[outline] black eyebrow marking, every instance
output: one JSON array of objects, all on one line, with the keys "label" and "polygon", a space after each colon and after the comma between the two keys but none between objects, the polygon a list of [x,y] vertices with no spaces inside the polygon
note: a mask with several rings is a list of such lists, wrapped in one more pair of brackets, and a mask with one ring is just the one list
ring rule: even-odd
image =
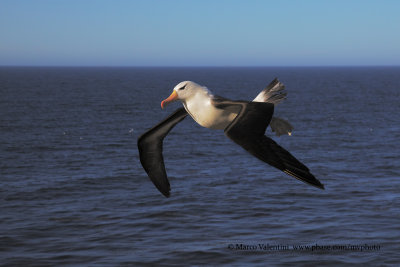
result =
[{"label": "black eyebrow marking", "polygon": [[178,89],[178,90],[182,90],[185,89],[185,88],[187,84],[184,85],[184,86]]}]

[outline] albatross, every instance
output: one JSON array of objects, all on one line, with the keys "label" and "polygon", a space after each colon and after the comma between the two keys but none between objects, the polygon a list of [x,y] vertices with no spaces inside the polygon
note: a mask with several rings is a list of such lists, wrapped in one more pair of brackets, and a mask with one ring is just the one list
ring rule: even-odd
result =
[{"label": "albatross", "polygon": [[200,125],[206,128],[224,130],[225,135],[252,155],[262,161],[301,181],[324,190],[323,185],[310,171],[307,167],[272,139],[266,136],[265,131],[269,125],[278,136],[284,134],[291,135],[293,128],[288,121],[277,117],[273,117],[274,106],[286,98],[285,86],[276,77],[266,88],[259,93],[253,101],[235,101],[214,95],[205,87],[191,81],[184,81],[175,86],[170,96],[161,102],[162,110],[169,104],[180,99],[183,105],[166,118],[143,134],[138,139],[138,147],[141,164],[156,187],[165,197],[169,197],[171,189],[166,173],[163,156],[163,140],[176,124],[180,123],[188,114]]}]

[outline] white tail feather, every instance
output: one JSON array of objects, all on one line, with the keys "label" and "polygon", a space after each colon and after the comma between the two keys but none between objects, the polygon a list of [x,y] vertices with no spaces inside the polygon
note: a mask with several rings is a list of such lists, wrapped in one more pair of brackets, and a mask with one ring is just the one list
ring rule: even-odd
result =
[{"label": "white tail feather", "polygon": [[[285,88],[284,84],[280,82],[276,77],[268,86],[257,95],[253,102],[263,102],[272,103],[275,105],[286,99],[287,93],[283,91]],[[272,117],[270,124],[271,129],[277,136],[286,135],[290,136],[293,130],[293,126],[287,121],[283,119],[276,117]]]},{"label": "white tail feather", "polygon": [[287,93],[283,91],[285,88],[284,84],[280,82],[276,77],[266,88],[259,93],[253,101],[254,102],[266,102],[276,104],[280,103],[282,100],[286,99],[286,97]]}]

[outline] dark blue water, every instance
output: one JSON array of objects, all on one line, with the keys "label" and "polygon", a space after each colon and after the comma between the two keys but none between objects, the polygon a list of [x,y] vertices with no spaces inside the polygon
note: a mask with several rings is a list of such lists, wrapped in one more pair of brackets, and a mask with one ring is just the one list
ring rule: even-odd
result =
[{"label": "dark blue water", "polygon": [[[400,263],[399,245],[400,235],[400,68],[0,68],[0,262],[6,266],[53,265],[177,265],[219,264],[234,265],[257,264],[261,266],[276,265],[395,265]],[[169,200],[157,191],[140,165],[136,144],[138,136],[178,107],[178,102],[161,111],[159,102],[169,95],[173,87],[180,81],[191,80],[206,86],[216,94],[234,99],[252,99],[276,76],[287,85],[288,99],[276,108],[276,115],[288,119],[294,126],[293,136],[273,138],[308,166],[325,187],[325,191],[309,186],[255,159],[225,137],[222,132],[201,128],[189,117],[176,127],[166,139],[164,147],[165,162],[172,189]]]}]

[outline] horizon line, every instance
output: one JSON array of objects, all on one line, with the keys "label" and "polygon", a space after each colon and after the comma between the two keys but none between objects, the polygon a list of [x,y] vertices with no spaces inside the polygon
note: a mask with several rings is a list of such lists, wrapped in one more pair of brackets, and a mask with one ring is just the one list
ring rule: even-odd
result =
[{"label": "horizon line", "polygon": [[321,68],[325,68],[336,67],[341,68],[350,67],[355,67],[359,68],[366,67],[400,67],[400,64],[374,65],[341,65],[336,65],[0,65],[0,68],[10,68],[14,67],[16,68],[20,67],[45,68],[298,68],[315,68],[313,67]]}]

